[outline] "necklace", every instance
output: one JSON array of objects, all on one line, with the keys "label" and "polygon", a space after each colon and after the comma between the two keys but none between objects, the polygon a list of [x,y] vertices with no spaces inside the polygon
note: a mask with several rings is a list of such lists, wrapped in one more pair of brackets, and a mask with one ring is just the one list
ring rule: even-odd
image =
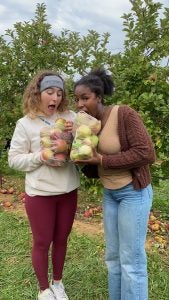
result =
[{"label": "necklace", "polygon": [[38,116],[39,119],[45,123],[49,125],[52,125],[52,123],[48,121],[41,116]]}]

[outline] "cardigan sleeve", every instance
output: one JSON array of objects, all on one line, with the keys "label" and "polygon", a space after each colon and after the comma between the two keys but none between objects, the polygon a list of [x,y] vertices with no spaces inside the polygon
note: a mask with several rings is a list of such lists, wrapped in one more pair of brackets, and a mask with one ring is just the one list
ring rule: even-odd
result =
[{"label": "cardigan sleeve", "polygon": [[116,169],[131,169],[153,163],[155,160],[155,153],[152,141],[144,125],[142,120],[136,111],[131,108],[127,106],[120,122],[122,125],[118,128],[121,146],[121,151],[116,154],[106,155],[102,154],[102,164],[103,168],[107,169],[111,168]]}]

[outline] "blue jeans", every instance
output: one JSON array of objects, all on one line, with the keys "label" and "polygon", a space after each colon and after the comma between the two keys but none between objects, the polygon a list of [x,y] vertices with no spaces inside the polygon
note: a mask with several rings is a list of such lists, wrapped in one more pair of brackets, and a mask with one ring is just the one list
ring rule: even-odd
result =
[{"label": "blue jeans", "polygon": [[114,190],[104,188],[103,197],[103,211],[104,227],[106,243],[106,252],[105,259],[108,270],[108,276],[109,294],[110,300],[147,300],[148,298],[147,260],[146,256],[145,247],[146,235],[150,209],[152,204],[152,197],[153,193],[151,184],[145,188],[140,190],[134,190],[132,183],[122,188]]}]

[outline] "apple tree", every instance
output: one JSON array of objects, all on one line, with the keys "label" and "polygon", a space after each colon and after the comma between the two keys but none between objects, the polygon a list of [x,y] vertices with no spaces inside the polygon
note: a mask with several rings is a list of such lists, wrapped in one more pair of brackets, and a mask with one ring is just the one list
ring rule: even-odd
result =
[{"label": "apple tree", "polygon": [[22,95],[24,90],[32,75],[41,69],[54,69],[61,73],[65,78],[69,77],[68,81],[68,85],[69,94],[71,94],[73,82],[73,78],[75,74],[84,74],[86,69],[100,63],[107,62],[110,56],[110,51],[107,50],[106,46],[108,42],[109,34],[101,35],[94,31],[89,31],[87,35],[83,37],[78,33],[64,29],[56,36],[52,31],[51,25],[47,23],[46,16],[46,8],[45,4],[37,4],[35,16],[30,22],[18,22],[13,25],[13,29],[8,29],[3,36],[0,37],[0,74],[1,72],[0,83],[1,87],[0,92],[1,121],[0,134],[0,170],[4,169],[3,166],[6,167],[6,159],[4,159],[4,154],[6,158],[5,144],[11,138],[16,122],[22,115]]},{"label": "apple tree", "polygon": [[124,42],[124,52],[112,57],[112,66],[111,71],[113,72],[116,85],[116,90],[113,101],[129,104],[137,110],[143,118],[146,125],[153,139],[157,155],[157,163],[153,167],[153,172],[154,178],[169,178],[169,170],[168,166],[169,148],[169,130],[168,126],[169,122],[169,60],[168,52],[169,46],[169,8],[163,8],[162,4],[149,0],[130,0],[132,5],[131,12],[123,15],[123,29],[126,34]]}]

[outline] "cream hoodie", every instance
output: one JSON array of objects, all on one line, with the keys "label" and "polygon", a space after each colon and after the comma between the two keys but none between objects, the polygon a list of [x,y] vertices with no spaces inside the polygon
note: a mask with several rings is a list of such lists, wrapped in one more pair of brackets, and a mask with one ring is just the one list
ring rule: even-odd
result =
[{"label": "cream hoodie", "polygon": [[[75,166],[72,162],[68,162],[62,167],[50,167],[46,165],[41,161],[40,132],[41,128],[48,125],[38,118],[31,119],[27,116],[25,116],[18,120],[11,142],[11,145],[9,150],[8,157],[9,166],[17,170],[26,172],[25,185],[25,190],[27,194],[31,196],[38,195],[55,195],[67,193],[79,187],[79,175],[77,170]],[[73,121],[76,115],[73,111],[67,111],[67,112],[56,114],[52,119],[57,118],[64,118]],[[51,118],[46,118],[50,122],[51,122]]]}]

